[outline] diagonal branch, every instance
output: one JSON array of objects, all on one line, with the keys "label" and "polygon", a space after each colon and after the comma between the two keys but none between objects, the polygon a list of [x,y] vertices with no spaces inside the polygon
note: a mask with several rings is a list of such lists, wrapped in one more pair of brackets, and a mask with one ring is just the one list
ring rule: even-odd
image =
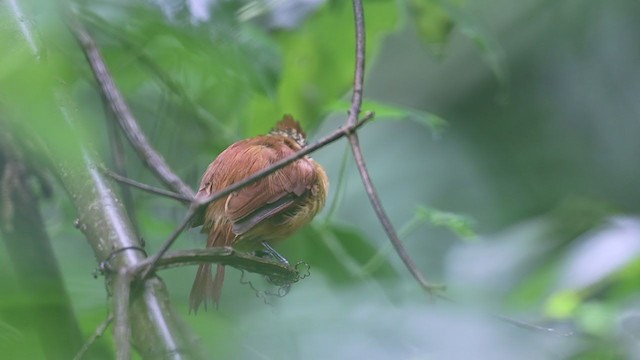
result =
[{"label": "diagonal branch", "polygon": [[[348,136],[352,151],[366,191],[374,210],[380,221],[388,237],[402,261],[421,286],[430,293],[441,287],[430,283],[423,275],[405,249],[383,207],[368,172],[356,132],[352,132]],[[354,78],[354,87],[349,115],[347,120],[347,124],[354,124],[357,120],[358,115],[361,107],[364,78],[365,56],[365,48],[366,44],[365,33],[364,14],[362,0],[353,0],[354,14],[356,29],[356,68]]]},{"label": "diagonal branch", "polygon": [[96,80],[114,115],[130,143],[143,161],[165,185],[184,196],[193,197],[195,192],[172,171],[164,159],[150,144],[117,87],[94,40],[83,25],[76,19],[69,17],[69,26],[83,50],[93,72]]},{"label": "diagonal branch", "polygon": [[187,197],[178,193],[159,188],[139,182],[118,174],[110,170],[105,167],[103,170],[104,174],[123,184],[125,184],[139,189],[150,193],[166,197],[173,199],[178,200],[184,203],[191,203],[192,199],[191,197]]}]

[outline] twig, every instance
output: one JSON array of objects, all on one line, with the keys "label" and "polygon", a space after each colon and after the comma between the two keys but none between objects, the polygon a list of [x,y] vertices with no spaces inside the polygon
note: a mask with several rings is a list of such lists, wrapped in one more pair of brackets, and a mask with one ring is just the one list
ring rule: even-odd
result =
[{"label": "twig", "polygon": [[340,128],[329,135],[306,147],[292,155],[275,163],[268,167],[241,181],[237,182],[218,192],[202,200],[195,199],[182,222],[165,242],[157,253],[152,257],[148,267],[141,272],[141,278],[144,279],[150,275],[159,259],[163,256],[180,234],[188,225],[199,209],[216,200],[228,195],[237,190],[250,184],[303,157],[308,154],[321,148],[345,136],[352,134],[360,127],[373,118],[373,112],[367,112],[362,120],[352,125],[347,125]]},{"label": "twig", "polygon": [[81,360],[84,355],[95,341],[102,336],[108,327],[112,322],[114,318],[113,314],[110,314],[96,329],[92,336],[88,339],[80,350],[72,360]]},{"label": "twig", "polygon": [[[442,288],[442,286],[429,283],[407,252],[397,234],[390,220],[386,214],[371,179],[367,169],[356,132],[352,132],[348,136],[352,151],[366,191],[372,205],[389,239],[393,245],[397,253],[413,276],[424,289],[431,293],[435,290]],[[352,124],[356,122],[361,107],[364,78],[365,54],[365,47],[366,43],[365,34],[364,16],[362,0],[353,0],[354,13],[356,28],[356,68],[354,78],[354,87],[349,115],[347,120],[347,124]]]},{"label": "twig", "polygon": [[347,125],[352,125],[356,123],[360,112],[361,107],[364,81],[365,61],[365,54],[366,38],[364,12],[363,6],[361,0],[353,0],[354,17],[356,38],[356,48],[354,80],[354,84],[351,103],[347,121]]},{"label": "twig", "polygon": [[100,89],[107,100],[120,126],[123,130],[129,141],[143,161],[162,182],[175,191],[187,197],[191,197],[195,195],[194,191],[187,185],[172,171],[162,156],[153,149],[118,89],[94,40],[82,24],[77,19],[69,19],[71,29],[82,48],[93,72]]},{"label": "twig", "polygon": [[108,169],[104,168],[103,172],[108,176],[119,182],[129,185],[144,191],[158,195],[164,196],[170,198],[186,203],[190,203],[193,199],[185,196],[181,194],[159,188],[148,185],[120,175]]}]

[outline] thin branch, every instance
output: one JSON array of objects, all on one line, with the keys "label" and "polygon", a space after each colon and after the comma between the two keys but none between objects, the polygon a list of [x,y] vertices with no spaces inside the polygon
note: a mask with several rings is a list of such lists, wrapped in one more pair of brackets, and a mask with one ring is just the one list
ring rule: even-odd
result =
[{"label": "thin branch", "polygon": [[197,206],[192,205],[188,210],[179,226],[175,229],[169,237],[163,244],[161,248],[155,255],[150,258],[149,264],[145,267],[139,268],[140,274],[140,279],[146,279],[149,275],[153,273],[156,265],[163,256],[168,250],[178,237],[189,225],[191,221],[197,212]]},{"label": "thin branch", "polygon": [[354,84],[351,105],[348,116],[347,125],[352,125],[356,123],[360,112],[362,100],[364,80],[365,62],[365,57],[366,37],[364,11],[361,0],[353,0],[354,17],[356,37],[356,57],[354,79]]},{"label": "thin branch", "polygon": [[[441,285],[431,284],[420,271],[405,249],[383,207],[368,172],[356,132],[352,132],[348,136],[356,163],[368,196],[372,205],[392,244],[401,259],[422,288],[431,294],[444,287]],[[354,89],[348,122],[353,124],[360,110],[362,97],[365,51],[365,40],[364,17],[362,0],[353,0],[356,29],[356,69],[354,79]],[[564,337],[574,335],[570,333],[563,333],[551,328],[544,327],[517,320],[504,315],[490,313],[495,318],[521,328],[542,332]],[[445,295],[436,292],[434,296],[456,304],[454,300]]]},{"label": "thin branch", "polygon": [[126,184],[147,192],[181,201],[185,203],[190,203],[193,199],[185,196],[181,194],[148,185],[120,175],[106,168],[102,170],[106,175],[121,183]]},{"label": "thin branch", "polygon": [[142,271],[141,278],[143,279],[150,275],[155,267],[158,261],[172,245],[179,235],[189,224],[199,209],[214,201],[255,182],[301,158],[343,137],[348,136],[353,133],[360,127],[373,118],[373,112],[367,112],[362,120],[352,125],[347,125],[340,128],[329,135],[306,147],[292,155],[275,163],[268,167],[241,181],[235,183],[220,191],[213,194],[207,198],[202,200],[194,200],[190,208],[182,222],[165,242],[157,253],[152,257],[148,267]]},{"label": "thin branch", "polygon": [[129,141],[143,161],[163,183],[175,191],[187,197],[193,197],[196,193],[172,171],[164,159],[150,144],[117,87],[94,40],[82,24],[77,19],[69,18],[70,28],[81,46],[93,72],[100,89],[107,100],[120,126],[123,130]]},{"label": "thin branch", "polygon": [[104,333],[111,323],[113,322],[114,318],[113,314],[110,314],[96,329],[92,336],[88,339],[80,350],[72,360],[81,360],[84,356],[91,346],[98,338],[102,337]]},{"label": "thin branch", "polygon": [[[430,293],[443,287],[431,283],[427,281],[405,249],[383,207],[371,179],[366,166],[358,138],[357,133],[353,132],[348,135],[352,151],[366,191],[372,205],[388,237],[402,261],[421,286]],[[354,88],[349,116],[346,124],[353,124],[356,120],[361,108],[364,77],[365,55],[365,49],[366,43],[365,32],[364,13],[362,4],[362,0],[353,0],[354,15],[356,28],[356,68],[354,78]]]}]

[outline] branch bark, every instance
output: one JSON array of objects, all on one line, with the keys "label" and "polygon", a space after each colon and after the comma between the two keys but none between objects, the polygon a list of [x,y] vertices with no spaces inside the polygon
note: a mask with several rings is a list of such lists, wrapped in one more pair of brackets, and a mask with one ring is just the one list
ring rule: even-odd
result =
[{"label": "branch bark", "polygon": [[[107,181],[89,156],[81,149],[84,153],[80,167],[62,163],[57,166],[61,179],[79,213],[78,226],[88,239],[95,252],[98,262],[102,262],[108,259],[108,266],[117,272],[123,269],[134,267],[144,260],[145,254],[139,250],[141,245],[133,230],[120,201],[118,201],[112,184]],[[178,359],[191,358],[197,355],[197,351],[185,335],[187,331],[180,320],[170,307],[166,288],[159,278],[153,277],[144,283],[141,289],[134,294],[128,307],[127,294],[114,291],[116,303],[124,299],[125,303],[118,308],[120,316],[116,316],[116,327],[123,326],[117,329],[129,328],[127,324],[122,325],[123,316],[122,311],[129,315],[124,317],[131,326],[131,340],[136,348],[144,358],[163,358]],[[121,340],[118,347],[119,355],[126,354],[129,338],[125,332],[117,334],[116,338]],[[128,248],[112,256],[113,251]],[[189,354],[184,351],[194,351]]]}]

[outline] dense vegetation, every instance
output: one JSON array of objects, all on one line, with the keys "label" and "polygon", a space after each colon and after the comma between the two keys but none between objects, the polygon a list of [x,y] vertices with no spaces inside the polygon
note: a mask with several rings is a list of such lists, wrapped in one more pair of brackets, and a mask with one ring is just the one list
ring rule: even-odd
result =
[{"label": "dense vegetation", "polygon": [[[185,266],[160,273],[175,313],[200,339],[198,343],[211,358],[320,359],[620,359],[640,357],[638,295],[640,240],[638,142],[640,81],[639,6],[636,1],[454,0],[366,0],[365,5],[368,44],[364,110],[376,111],[376,119],[361,129],[360,136],[367,163],[383,203],[412,256],[429,280],[447,285],[446,294],[457,302],[430,301],[396,256],[370,206],[344,140],[322,149],[312,156],[326,168],[332,183],[327,208],[305,229],[277,248],[292,262],[306,261],[311,271],[282,298],[262,293],[276,290],[259,276],[229,270],[220,310],[189,315],[187,298],[195,268]],[[108,316],[111,306],[103,276],[94,277],[96,255],[74,223],[80,212],[60,163],[81,163],[84,155],[115,169],[111,141],[115,129],[83,52],[68,28],[71,18],[81,22],[94,37],[118,87],[153,145],[178,175],[194,188],[210,161],[233,141],[266,132],[286,112],[301,120],[313,141],[344,123],[354,71],[354,25],[350,0],[308,1],[153,1],[145,2],[80,0],[67,2],[0,1],[0,151],[3,249],[0,253],[0,353],[10,358],[55,358],[82,344]],[[130,216],[149,253],[154,253],[181,220],[187,207],[176,201],[134,190]],[[36,207],[24,213],[15,205],[10,180],[16,170],[6,164],[23,164],[25,189],[36,195],[46,234],[41,232]],[[125,143],[127,176],[155,186],[162,186]],[[16,214],[51,244],[18,241],[7,235]],[[113,357],[113,340],[109,329],[93,346],[86,358]],[[180,236],[175,249],[202,248],[205,238],[195,229]],[[556,331],[518,327],[489,314],[502,314]],[[31,280],[40,270],[51,275],[34,289]],[[51,341],[41,338],[44,329],[53,329]],[[72,319],[63,307],[70,298]],[[56,286],[56,266],[64,283]],[[120,192],[112,196],[126,202]]]}]

